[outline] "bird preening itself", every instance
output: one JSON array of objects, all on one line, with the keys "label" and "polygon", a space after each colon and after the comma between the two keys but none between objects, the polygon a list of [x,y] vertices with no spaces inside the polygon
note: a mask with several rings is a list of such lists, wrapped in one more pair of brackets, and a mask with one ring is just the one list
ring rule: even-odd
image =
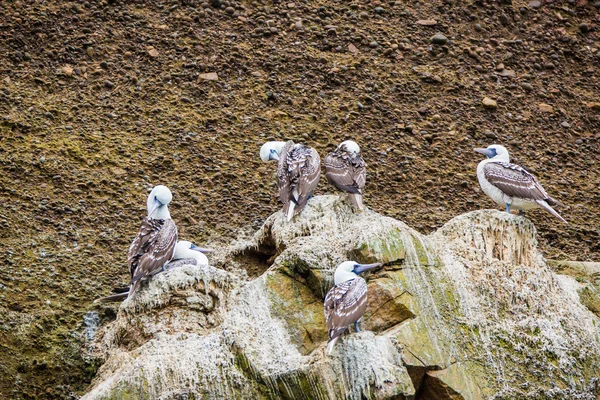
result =
[{"label": "bird preening itself", "polygon": [[260,154],[261,158],[265,163],[274,160],[278,161],[278,168],[277,170],[279,193],[280,200],[283,204],[283,211],[287,221],[291,221],[292,217],[300,213],[306,205],[317,185],[320,177],[320,158],[317,152],[313,148],[300,144],[296,144],[291,140],[287,142],[277,141],[267,142],[261,147]]},{"label": "bird preening itself", "polygon": [[324,301],[324,310],[327,330],[328,328],[329,339],[327,347],[327,354],[331,353],[335,344],[339,338],[344,332],[349,325],[353,324],[357,333],[359,331],[358,322],[362,317],[366,309],[367,303],[367,285],[365,280],[358,275],[363,272],[383,265],[379,263],[369,264],[360,264],[354,261],[347,261],[340,264],[336,269],[334,275],[334,285],[328,292]]},{"label": "bird preening itself", "polygon": [[148,217],[143,219],[139,232],[129,248],[128,255],[128,260],[131,278],[129,296],[133,295],[144,281],[164,268],[167,263],[173,258],[178,235],[177,228],[170,215],[168,205],[172,199],[171,191],[166,186],[158,185],[152,189],[147,199],[147,205]]},{"label": "bird preening itself", "polygon": [[335,150],[327,155],[323,162],[326,177],[331,184],[339,190],[347,193],[350,200],[355,208],[360,211],[364,209],[362,198],[362,190],[366,181],[366,164],[360,154],[360,148],[356,142],[350,140],[346,140],[339,145]]},{"label": "bird preening itself", "polygon": [[[214,250],[207,248],[200,248],[188,241],[178,241],[175,247],[174,254],[172,260],[165,266],[165,270],[170,270],[188,265],[195,266],[208,265],[208,259],[204,253],[214,252]],[[130,288],[126,287],[124,288],[117,288],[113,289],[114,294],[95,300],[94,303],[103,302],[114,302],[121,301],[128,297]],[[157,273],[163,272],[162,270],[158,270]]]},{"label": "bird preening itself", "polygon": [[509,214],[511,209],[519,210],[519,214],[526,210],[537,208],[542,208],[562,221],[567,222],[551,207],[560,203],[548,195],[544,189],[534,176],[518,165],[510,163],[507,149],[499,145],[492,145],[486,148],[474,148],[476,152],[486,155],[488,158],[480,162],[477,168],[477,176],[482,190],[499,205],[504,207]]}]

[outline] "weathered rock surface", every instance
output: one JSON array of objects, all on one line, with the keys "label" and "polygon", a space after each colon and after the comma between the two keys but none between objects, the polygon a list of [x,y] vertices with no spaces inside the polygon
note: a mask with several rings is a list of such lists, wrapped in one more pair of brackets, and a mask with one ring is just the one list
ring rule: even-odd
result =
[{"label": "weathered rock surface", "polygon": [[[600,358],[600,319],[580,302],[578,292],[582,285],[572,278],[554,273],[537,252],[536,229],[528,219],[496,211],[477,211],[454,218],[431,236],[423,236],[400,221],[368,211],[357,215],[337,196],[313,197],[304,212],[291,223],[285,223],[281,212],[271,216],[249,242],[238,243],[217,256],[218,264],[238,263],[252,265],[255,278],[245,278],[213,267],[172,270],[153,279],[146,290],[121,305],[116,320],[102,328],[95,345],[96,355],[105,361],[84,399],[139,398],[244,398],[459,399],[541,397],[593,399],[600,394],[597,377]],[[330,357],[323,355],[327,339],[321,301],[332,284],[333,269],[347,258],[362,262],[377,261],[385,263],[382,269],[367,276],[370,303],[362,325],[367,331],[344,336]]]}]

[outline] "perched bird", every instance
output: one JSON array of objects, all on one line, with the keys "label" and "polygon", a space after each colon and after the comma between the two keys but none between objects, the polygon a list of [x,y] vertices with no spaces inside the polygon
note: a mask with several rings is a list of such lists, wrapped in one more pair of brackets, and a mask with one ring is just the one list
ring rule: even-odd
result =
[{"label": "perched bird", "polygon": [[359,264],[354,261],[347,261],[340,264],[336,269],[334,276],[334,285],[327,294],[324,301],[324,309],[326,324],[329,335],[329,339],[327,347],[327,354],[330,354],[336,342],[349,325],[354,324],[356,332],[359,332],[358,322],[362,317],[366,309],[367,293],[367,286],[366,281],[357,275],[363,272],[383,265],[379,263],[369,264]]},{"label": "perched bird", "polygon": [[[207,253],[215,250],[197,247],[189,241],[181,241],[177,242],[172,260],[165,266],[165,270],[169,270],[188,265],[208,265],[208,258],[202,253]],[[95,300],[94,303],[105,302],[112,302],[121,301],[128,297],[130,288],[126,287],[124,288],[117,288],[113,289],[114,294]],[[156,272],[159,273],[163,271],[161,270]]]},{"label": "perched bird", "polygon": [[158,185],[152,189],[147,200],[148,217],[143,220],[139,233],[130,246],[128,253],[128,260],[131,277],[129,296],[133,295],[140,286],[143,281],[162,270],[167,263],[172,259],[177,241],[177,228],[170,215],[168,205],[172,199],[172,194],[166,186]]},{"label": "perched bird", "polygon": [[314,149],[301,144],[296,144],[292,141],[284,142],[277,141],[264,143],[261,148],[260,153],[261,159],[266,162],[273,160],[278,160],[278,168],[277,170],[280,200],[283,204],[283,211],[288,221],[301,212],[317,186],[320,176],[320,158],[318,154]]},{"label": "perched bird", "polygon": [[520,215],[525,210],[536,208],[542,208],[562,221],[567,222],[550,206],[562,204],[550,197],[534,176],[518,165],[510,163],[507,149],[499,145],[492,145],[486,148],[474,148],[476,152],[486,155],[489,158],[480,162],[477,168],[477,176],[482,190],[499,205],[506,207],[506,212],[510,213],[511,208],[519,210]]},{"label": "perched bird", "polygon": [[348,193],[349,198],[354,206],[358,210],[364,210],[362,199],[362,190],[366,181],[366,164],[360,154],[360,148],[356,142],[348,140],[341,143],[335,150],[326,156],[323,163],[326,176],[329,182],[339,190]]}]

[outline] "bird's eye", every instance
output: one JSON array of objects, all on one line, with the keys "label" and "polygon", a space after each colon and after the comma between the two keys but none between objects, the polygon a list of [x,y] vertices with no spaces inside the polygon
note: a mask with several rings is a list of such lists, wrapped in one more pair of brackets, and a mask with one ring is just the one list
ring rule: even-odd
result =
[{"label": "bird's eye", "polygon": [[157,200],[157,196],[155,194],[154,199],[155,200]]}]

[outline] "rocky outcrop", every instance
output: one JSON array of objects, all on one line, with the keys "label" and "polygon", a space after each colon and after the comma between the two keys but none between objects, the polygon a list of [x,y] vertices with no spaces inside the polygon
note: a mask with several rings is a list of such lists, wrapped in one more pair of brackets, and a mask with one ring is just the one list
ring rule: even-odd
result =
[{"label": "rocky outcrop", "polygon": [[[575,279],[552,272],[536,249],[535,227],[525,218],[496,211],[477,211],[454,218],[434,234],[425,237],[401,222],[369,211],[357,215],[335,195],[312,198],[304,212],[289,224],[279,212],[271,216],[250,241],[236,244],[216,256],[215,265],[248,265],[248,275],[243,276],[215,268],[184,268],[157,275],[141,293],[121,305],[116,320],[101,329],[95,344],[95,355],[105,361],[84,399],[139,398],[178,398],[401,399],[463,399],[534,397],[592,399],[600,393],[597,378],[600,355],[600,320],[579,301],[580,285]],[[333,271],[340,261],[383,262],[383,268],[367,276],[370,302],[362,324],[366,331],[344,336],[330,357],[323,355],[327,338],[321,301],[332,284]]]}]

